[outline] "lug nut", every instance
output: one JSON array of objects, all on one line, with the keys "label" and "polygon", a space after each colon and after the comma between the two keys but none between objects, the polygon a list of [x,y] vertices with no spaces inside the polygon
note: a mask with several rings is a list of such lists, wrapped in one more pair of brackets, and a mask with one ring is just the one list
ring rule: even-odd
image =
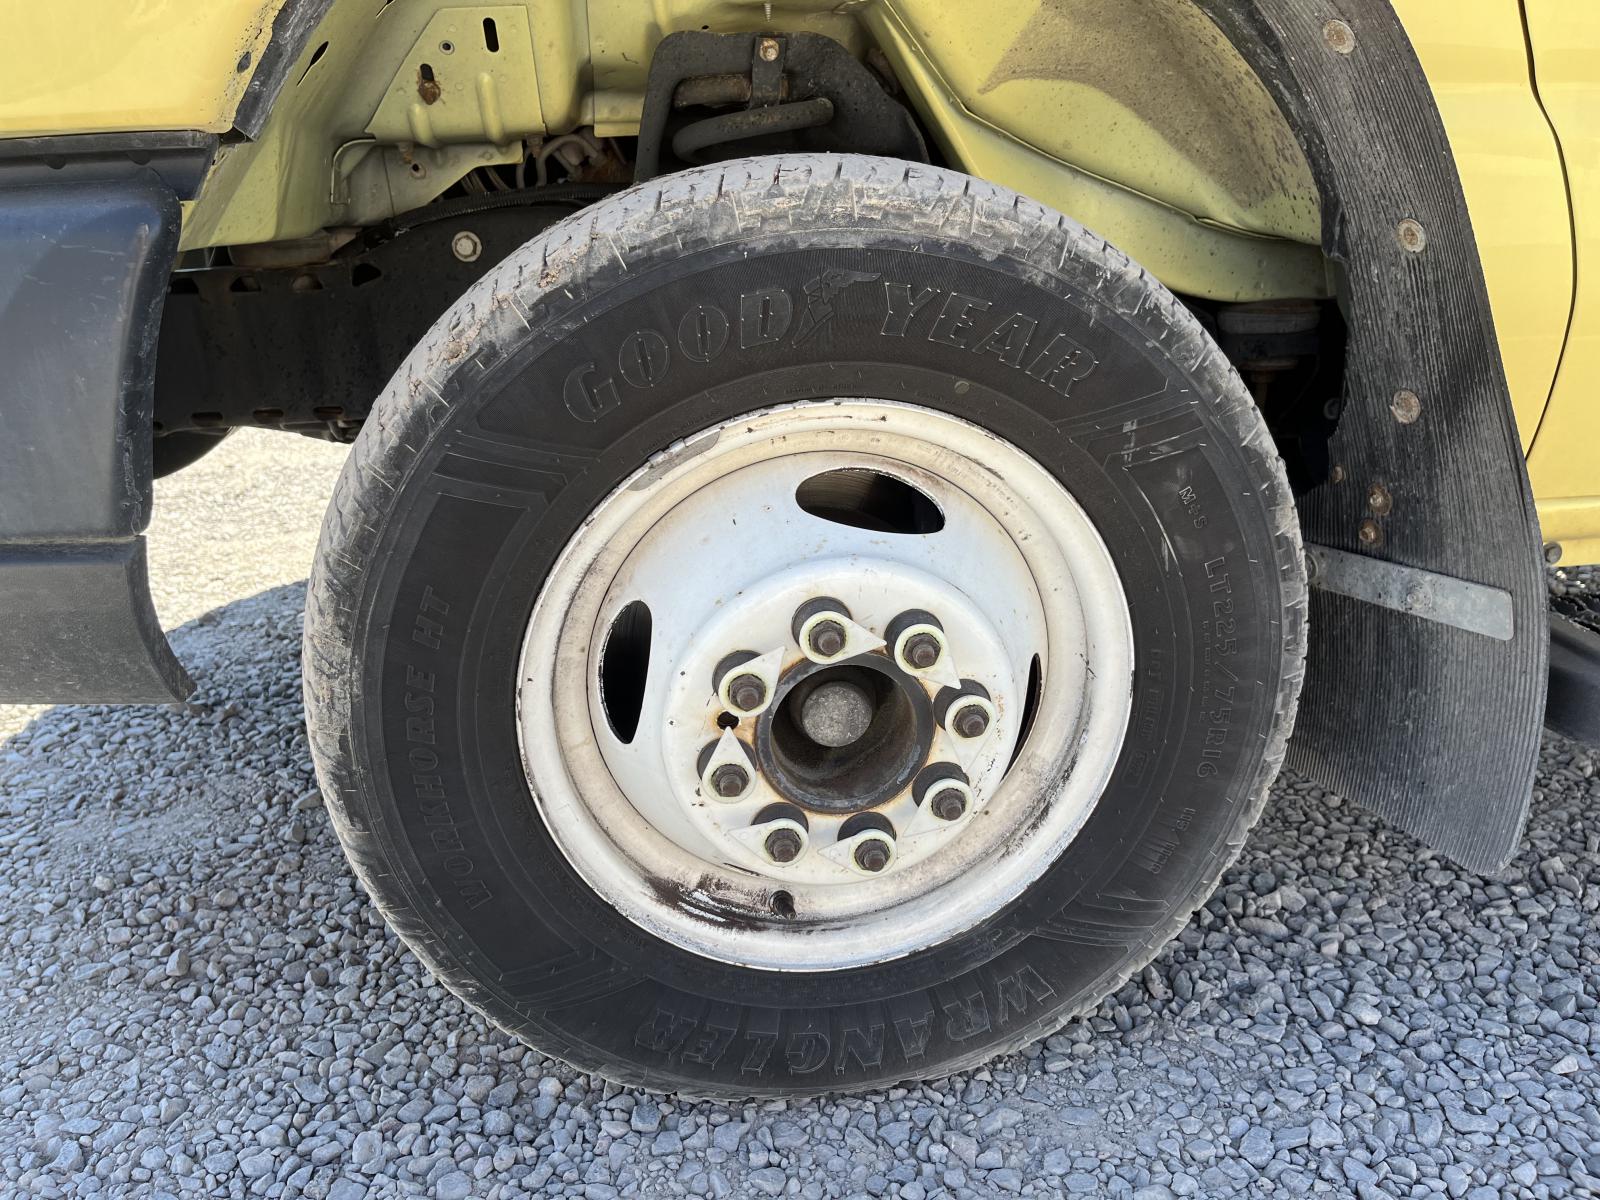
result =
[{"label": "lug nut", "polygon": [[734,707],[745,712],[751,712],[760,708],[766,698],[767,691],[764,681],[756,675],[747,673],[739,675],[732,680],[728,688],[728,697]]},{"label": "lug nut", "polygon": [[781,827],[769,833],[765,839],[764,846],[767,856],[776,863],[789,863],[796,859],[803,848],[803,842],[799,833],[792,828]]},{"label": "lug nut", "polygon": [[826,619],[817,622],[808,633],[809,648],[816,654],[825,658],[830,658],[842,652],[845,646],[846,632],[843,625],[836,620]]},{"label": "lug nut", "polygon": [[746,790],[750,781],[748,772],[741,766],[731,763],[723,763],[712,772],[710,780],[711,786],[716,795],[726,799],[736,798]]},{"label": "lug nut", "polygon": [[891,853],[890,845],[880,837],[865,838],[857,844],[854,853],[854,861],[860,869],[873,873],[881,872],[888,864]]},{"label": "lug nut", "polygon": [[982,736],[989,728],[989,714],[983,706],[976,704],[966,704],[957,709],[951,719],[951,730],[964,739],[972,739]]},{"label": "lug nut", "polygon": [[909,665],[918,670],[926,670],[935,666],[941,655],[941,642],[935,635],[925,632],[919,632],[907,639],[903,648],[903,656]]},{"label": "lug nut", "polygon": [[941,821],[952,822],[960,819],[966,811],[966,798],[961,790],[950,786],[936,792],[930,801],[932,814]]}]

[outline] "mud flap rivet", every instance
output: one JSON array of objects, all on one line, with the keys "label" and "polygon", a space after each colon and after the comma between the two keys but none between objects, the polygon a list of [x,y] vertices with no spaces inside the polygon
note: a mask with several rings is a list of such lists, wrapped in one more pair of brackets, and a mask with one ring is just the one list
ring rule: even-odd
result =
[{"label": "mud flap rivet", "polygon": [[1333,51],[1342,55],[1347,55],[1353,52],[1356,42],[1354,33],[1350,25],[1343,20],[1333,19],[1326,22],[1323,27],[1323,36],[1326,43]]},{"label": "mud flap rivet", "polygon": [[1417,421],[1420,417],[1421,403],[1416,393],[1408,389],[1403,389],[1396,392],[1391,403],[1391,413],[1399,423],[1408,425]]}]

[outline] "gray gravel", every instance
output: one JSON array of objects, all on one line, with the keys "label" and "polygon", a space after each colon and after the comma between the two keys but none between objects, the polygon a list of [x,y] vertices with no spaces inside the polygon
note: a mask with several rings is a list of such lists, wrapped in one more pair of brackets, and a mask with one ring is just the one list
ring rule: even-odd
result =
[{"label": "gray gravel", "polygon": [[1180,940],[1096,1013],[1026,1051],[954,1080],[837,1101],[739,1106],[665,1099],[609,1086],[523,1048],[464,1010],[386,933],[347,870],[320,807],[301,725],[297,658],[303,576],[339,450],[304,442],[241,436],[161,488],[155,552],[160,607],[202,688],[185,709],[0,709],[0,927],[6,1019],[0,1030],[0,1190],[15,1196],[524,1196],[1061,1196],[1597,1196],[1600,1186],[1600,830],[1594,754],[1554,739],[1545,744],[1528,839],[1498,880],[1461,872],[1360,812],[1287,775],[1239,864]]}]

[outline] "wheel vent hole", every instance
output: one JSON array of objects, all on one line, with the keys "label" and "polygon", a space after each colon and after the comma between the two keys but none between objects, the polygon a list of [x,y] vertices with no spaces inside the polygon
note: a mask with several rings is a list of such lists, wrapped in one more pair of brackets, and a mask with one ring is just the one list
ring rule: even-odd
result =
[{"label": "wheel vent hole", "polygon": [[885,533],[908,535],[925,535],[939,532],[944,526],[944,517],[935,502],[921,490],[891,475],[866,469],[844,468],[812,476],[801,483],[796,492],[796,501],[802,510],[815,517],[846,526]]},{"label": "wheel vent hole", "polygon": [[771,897],[771,907],[775,915],[786,919],[794,917],[796,911],[793,897],[789,892],[780,890],[773,893]]},{"label": "wheel vent hole", "polygon": [[740,724],[740,718],[731,712],[723,711],[717,718],[716,725],[725,730],[735,729]]},{"label": "wheel vent hole", "polygon": [[1031,660],[1026,688],[1026,695],[1016,743],[1010,760],[1007,765],[1007,771],[1020,754],[1030,734],[1038,709],[1042,693],[1042,669],[1039,655],[1034,655]]},{"label": "wheel vent hole", "polygon": [[600,669],[600,682],[602,705],[613,733],[623,744],[631,744],[638,727],[648,674],[653,622],[650,610],[644,602],[636,600],[627,605],[613,621],[605,642]]}]

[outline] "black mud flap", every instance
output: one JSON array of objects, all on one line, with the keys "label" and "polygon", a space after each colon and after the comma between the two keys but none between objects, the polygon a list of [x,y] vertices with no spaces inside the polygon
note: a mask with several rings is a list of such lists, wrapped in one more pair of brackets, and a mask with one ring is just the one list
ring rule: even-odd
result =
[{"label": "black mud flap", "polygon": [[1530,799],[1545,701],[1548,622],[1538,527],[1469,217],[1447,139],[1424,72],[1388,0],[1200,0],[1201,6],[1262,78],[1303,145],[1323,198],[1323,248],[1341,271],[1350,328],[1345,410],[1330,451],[1344,478],[1300,498],[1306,541],[1504,592],[1512,611],[1507,639],[1323,590],[1313,591],[1306,679],[1289,763],[1331,789],[1370,808],[1468,868],[1487,872],[1503,866],[1517,847]]},{"label": "black mud flap", "polygon": [[0,142],[0,196],[0,420],[0,608],[6,631],[0,651],[0,702],[160,702],[184,698],[193,688],[156,622],[147,584],[143,537],[151,509],[151,413],[154,352],[166,279],[177,251],[179,206],[176,192],[159,175],[123,160],[95,163],[86,178],[63,171],[33,145]]},{"label": "black mud flap", "polygon": [[1546,726],[1564,736],[1592,746],[1600,746],[1600,595],[1591,593],[1581,597],[1563,597],[1553,600],[1550,618],[1550,669],[1546,715]]}]

